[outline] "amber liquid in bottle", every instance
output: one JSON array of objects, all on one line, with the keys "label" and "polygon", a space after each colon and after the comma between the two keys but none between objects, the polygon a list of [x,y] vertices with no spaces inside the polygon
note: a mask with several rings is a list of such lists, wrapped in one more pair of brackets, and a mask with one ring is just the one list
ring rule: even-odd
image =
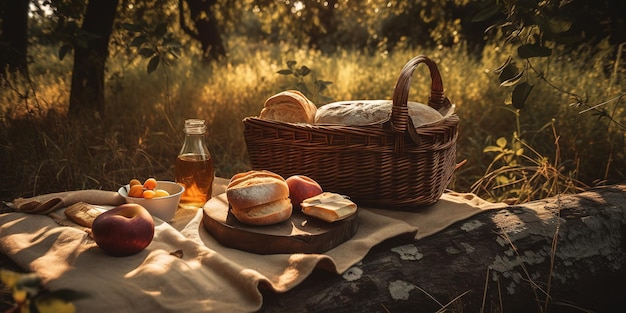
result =
[{"label": "amber liquid in bottle", "polygon": [[212,186],[214,178],[214,170],[213,163],[211,158],[205,158],[206,156],[190,154],[184,154],[178,156],[175,162],[175,181],[184,186],[185,190],[181,198],[180,205],[183,207],[190,207],[201,208],[211,198],[212,190]]},{"label": "amber liquid in bottle", "polygon": [[214,175],[214,169],[213,160],[204,140],[206,129],[204,120],[198,119],[187,119],[185,122],[185,139],[183,145],[175,162],[175,181],[185,188],[180,201],[179,206],[183,208],[202,208],[207,201],[211,198]]}]

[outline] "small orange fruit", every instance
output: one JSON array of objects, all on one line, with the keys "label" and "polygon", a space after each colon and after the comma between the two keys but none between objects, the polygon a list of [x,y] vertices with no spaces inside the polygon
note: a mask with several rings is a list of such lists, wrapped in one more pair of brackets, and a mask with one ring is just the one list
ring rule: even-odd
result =
[{"label": "small orange fruit", "polygon": [[143,194],[143,198],[147,199],[151,199],[155,197],[155,191],[150,189],[146,189],[148,190],[144,190],[142,196]]},{"label": "small orange fruit", "polygon": [[140,183],[139,185],[132,185],[130,188],[128,192],[128,196],[133,197],[138,197],[138,198],[142,197],[143,191],[143,187]]},{"label": "small orange fruit", "polygon": [[157,184],[157,182],[155,178],[147,178],[143,185],[144,188],[149,190],[153,190],[156,188]]}]

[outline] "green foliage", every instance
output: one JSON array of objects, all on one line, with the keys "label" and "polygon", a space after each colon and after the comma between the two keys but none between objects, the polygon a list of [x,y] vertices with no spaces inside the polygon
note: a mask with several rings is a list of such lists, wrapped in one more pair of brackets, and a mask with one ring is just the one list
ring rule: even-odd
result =
[{"label": "green foliage", "polygon": [[11,291],[14,303],[12,310],[16,312],[32,312],[30,313],[45,312],[70,313],[75,312],[75,308],[71,301],[77,300],[88,296],[87,294],[73,290],[67,289],[60,289],[53,291],[46,290],[42,284],[41,280],[35,273],[19,273],[4,269],[0,269],[0,282]]},{"label": "green foliage", "polygon": [[[327,97],[322,94],[332,82],[318,79],[311,69],[305,65],[296,68],[297,61],[287,60],[287,69],[282,69],[277,72],[279,74],[293,77],[294,79],[293,87],[286,86],[282,89],[295,89],[301,92],[315,103],[326,103],[332,101],[332,97]],[[306,77],[311,74],[311,80],[307,82]]]},{"label": "green foliage", "polygon": [[[556,60],[568,58],[577,59],[580,64],[589,61],[583,53],[572,57],[572,43],[590,50],[603,51],[603,42],[595,46],[586,45],[580,30],[574,30],[578,7],[571,2],[555,1],[482,1],[483,9],[473,17],[475,21],[484,21],[500,17],[488,30],[497,32],[501,41],[510,45],[512,52],[503,64],[493,71],[498,77],[500,85],[511,92],[507,103],[513,106],[517,127],[513,132],[510,148],[503,136],[499,138],[496,146],[487,146],[484,153],[496,153],[484,176],[474,183],[472,190],[485,192],[491,199],[501,200],[508,199],[513,202],[522,202],[564,192],[574,192],[587,185],[576,178],[581,170],[571,158],[560,164],[561,149],[556,131],[557,125],[563,117],[552,115],[555,120],[550,124],[553,130],[554,142],[553,157],[546,157],[524,139],[533,129],[522,129],[520,119],[522,113],[530,119],[537,115],[533,110],[550,111],[562,104],[563,99],[552,102],[537,100],[546,97],[546,92],[556,92],[573,99],[574,103],[568,108],[587,107],[578,114],[591,112],[598,117],[598,122],[607,121],[607,132],[601,136],[623,142],[625,128],[622,122],[624,109],[620,101],[626,94],[621,90],[615,95],[608,84],[609,88],[598,86],[599,97],[614,97],[597,105],[590,104],[589,93],[583,96],[576,92],[576,84],[567,86],[563,71],[555,71]],[[617,65],[621,58],[621,44],[611,79],[618,79]],[[592,158],[587,152],[577,152],[579,158],[584,154]],[[538,84],[543,84],[547,89],[537,89]],[[571,125],[575,129],[585,129],[577,125]],[[611,148],[609,160],[614,153]],[[532,93],[541,93],[534,97]],[[532,152],[528,156],[525,151]]]},{"label": "green foliage", "polygon": [[[556,0],[542,1],[504,1],[482,0],[482,10],[473,17],[473,21],[484,21],[493,19],[499,16],[504,16],[487,29],[491,31],[499,31],[501,35],[501,40],[515,47],[516,57],[523,64],[520,68],[510,55],[505,62],[493,72],[497,74],[502,87],[512,87],[510,104],[516,109],[525,109],[527,100],[534,88],[533,79],[546,84],[556,91],[567,95],[575,100],[575,106],[587,106],[599,116],[607,119],[624,131],[624,127],[602,108],[588,103],[587,99],[579,94],[552,82],[548,77],[548,71],[550,64],[550,58],[554,56],[555,52],[569,53],[567,48],[573,44],[584,44],[584,32],[572,30],[578,15],[587,15],[583,7],[576,6],[573,2],[565,2]],[[547,59],[544,70],[539,69],[532,59]],[[570,16],[563,12],[573,13]],[[581,58],[580,63],[585,62]]]},{"label": "green foliage", "polygon": [[129,45],[138,49],[138,54],[145,59],[149,59],[147,66],[147,73],[149,74],[156,70],[160,64],[171,65],[173,61],[180,58],[182,44],[173,36],[175,35],[167,30],[167,23],[160,23],[153,29],[148,29],[146,25],[141,25],[128,23],[124,23],[122,27],[135,35]]},{"label": "green foliage", "polygon": [[504,137],[500,137],[495,141],[496,145],[491,145],[484,148],[482,153],[495,154],[484,175],[472,185],[472,192],[479,194],[484,194],[486,198],[496,201],[504,201],[510,204],[517,204],[558,194],[579,192],[588,187],[573,177],[572,173],[567,173],[564,165],[559,163],[561,159],[559,141],[554,120],[542,127],[538,132],[548,129],[552,130],[555,147],[555,155],[551,158],[544,155],[532,147],[530,143],[520,137],[521,130],[519,110],[515,110],[516,124],[518,128],[512,135],[510,141]]}]

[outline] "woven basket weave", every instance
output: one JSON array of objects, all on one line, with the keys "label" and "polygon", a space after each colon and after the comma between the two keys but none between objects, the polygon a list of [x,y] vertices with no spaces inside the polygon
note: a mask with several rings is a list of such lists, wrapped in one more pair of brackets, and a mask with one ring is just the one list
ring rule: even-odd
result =
[{"label": "woven basket weave", "polygon": [[388,121],[376,124],[363,126],[325,125],[281,122],[251,117],[244,118],[244,137],[253,168],[272,171],[286,178],[292,175],[306,175],[317,181],[325,190],[349,196],[355,203],[371,205],[385,209],[412,209],[435,203],[440,197],[451,180],[455,168],[457,131],[459,120],[457,114],[451,114],[439,122],[415,128],[408,112],[407,104],[411,78],[416,67],[423,62],[429,67],[432,83],[428,105],[438,110],[452,105],[444,95],[442,80],[436,64],[424,55],[411,59],[402,70],[394,90],[392,112]]}]

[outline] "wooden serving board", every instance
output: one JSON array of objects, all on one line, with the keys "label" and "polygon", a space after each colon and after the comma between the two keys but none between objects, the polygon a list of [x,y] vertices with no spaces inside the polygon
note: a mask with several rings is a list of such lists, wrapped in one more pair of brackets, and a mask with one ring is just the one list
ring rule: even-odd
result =
[{"label": "wooden serving board", "polygon": [[295,209],[290,219],[277,224],[262,226],[247,225],[239,222],[230,212],[226,194],[224,193],[211,198],[203,207],[204,214],[203,219],[203,224],[207,231],[219,242],[225,246],[259,254],[315,253],[321,253],[331,249],[351,238],[356,232],[358,228],[358,209],[357,213],[341,221],[330,223],[303,214]]}]

